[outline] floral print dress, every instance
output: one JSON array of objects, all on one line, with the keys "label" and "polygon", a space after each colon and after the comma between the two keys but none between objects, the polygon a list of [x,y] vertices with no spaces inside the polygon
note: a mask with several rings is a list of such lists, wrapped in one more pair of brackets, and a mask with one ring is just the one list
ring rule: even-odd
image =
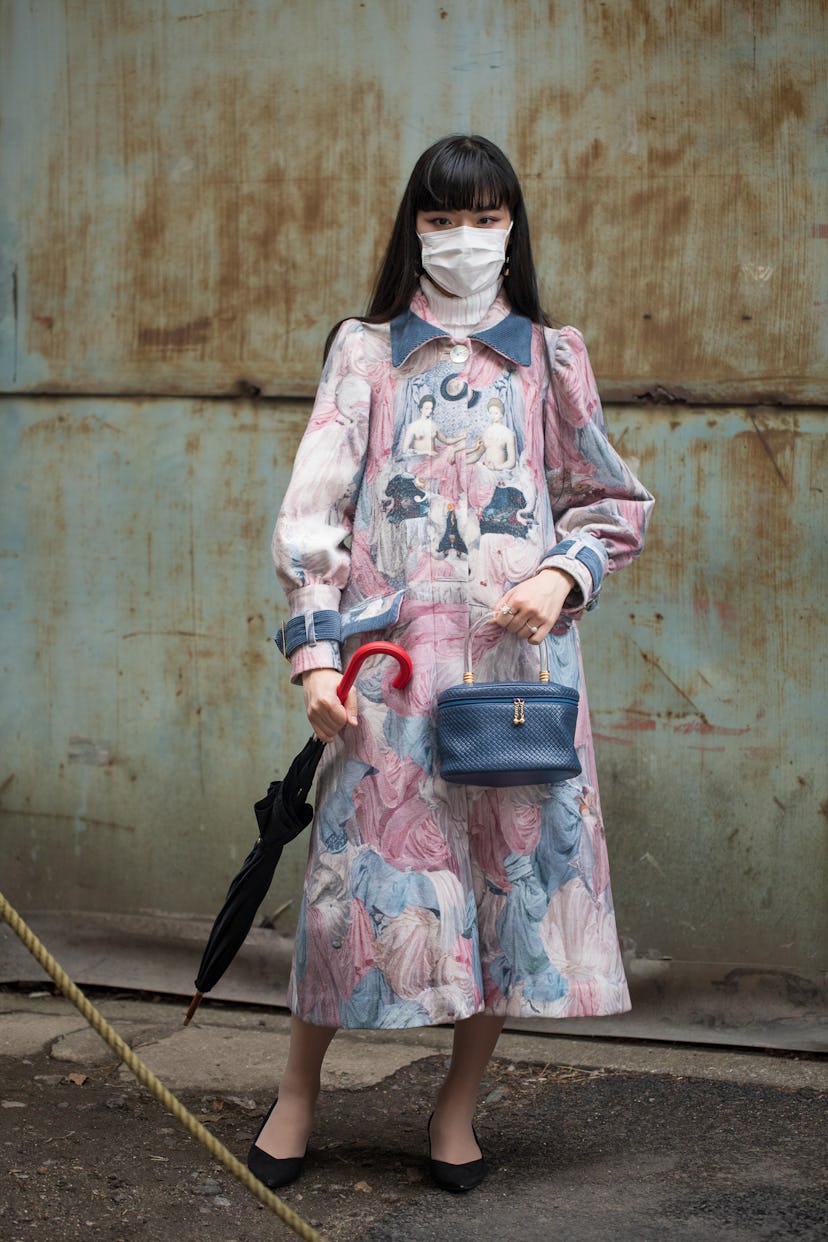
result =
[{"label": "floral print dress", "polygon": [[[338,1027],[394,1028],[445,1023],[480,1013],[555,1018],[618,1013],[630,1007],[615,924],[576,618],[595,605],[605,575],[622,567],[640,552],[653,499],[606,440],[597,388],[581,335],[574,329],[546,330],[511,312],[500,296],[469,336],[445,330],[420,291],[408,311],[382,326],[346,320],[334,340],[274,533],[273,559],[292,614],[287,629],[294,681],[310,667],[339,667],[362,641],[382,636],[405,647],[413,661],[414,675],[405,690],[391,688],[398,666],[383,657],[366,660],[357,679],[359,721],[326,746],[318,774],[316,806],[289,992],[291,1010],[309,1023]],[[470,625],[487,616],[502,593],[544,566],[563,567],[577,584],[548,642],[552,680],[579,687],[582,696],[576,740],[582,772],[564,784],[498,789],[446,784],[434,749],[437,693],[462,680],[464,642]],[[481,680],[532,679],[538,675],[538,648],[493,626],[484,627],[473,656]],[[569,350],[570,361],[549,379],[543,352],[557,341]]]}]

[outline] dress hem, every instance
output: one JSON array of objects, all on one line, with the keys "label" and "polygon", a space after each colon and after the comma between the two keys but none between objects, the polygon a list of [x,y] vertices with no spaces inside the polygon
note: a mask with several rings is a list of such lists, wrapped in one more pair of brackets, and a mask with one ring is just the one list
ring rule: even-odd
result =
[{"label": "dress hem", "polygon": [[291,1015],[312,1026],[321,1026],[336,1030],[371,1030],[382,1031],[444,1027],[450,1027],[471,1017],[482,1015],[501,1017],[505,1019],[534,1020],[547,1022],[551,1024],[583,1019],[590,1020],[615,1017],[631,1011],[632,1007],[631,1002],[621,1006],[597,1012],[564,1013],[553,1015],[537,1011],[517,1013],[498,1011],[488,1005],[472,1012],[429,1022],[411,1022],[401,1026],[360,1024],[338,1024],[334,1026],[318,1022],[297,1012],[290,1008]]}]

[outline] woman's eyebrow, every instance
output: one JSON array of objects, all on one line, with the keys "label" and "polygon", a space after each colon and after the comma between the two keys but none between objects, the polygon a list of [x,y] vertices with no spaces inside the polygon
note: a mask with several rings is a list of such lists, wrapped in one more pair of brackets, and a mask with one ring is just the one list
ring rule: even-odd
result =
[{"label": "woman's eyebrow", "polygon": [[445,214],[455,214],[464,210],[468,210],[475,214],[482,214],[488,212],[504,210],[501,204],[489,203],[468,208],[460,207],[436,207],[423,209],[426,214],[442,213]]}]

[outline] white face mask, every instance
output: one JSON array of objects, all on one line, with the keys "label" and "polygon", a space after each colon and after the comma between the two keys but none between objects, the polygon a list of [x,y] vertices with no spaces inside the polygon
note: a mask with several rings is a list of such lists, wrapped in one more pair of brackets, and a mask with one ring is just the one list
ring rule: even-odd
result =
[{"label": "white face mask", "polygon": [[506,246],[511,229],[511,223],[508,230],[462,226],[418,234],[422,250],[422,265],[428,276],[442,289],[459,297],[467,297],[488,288],[497,281],[505,262]]}]

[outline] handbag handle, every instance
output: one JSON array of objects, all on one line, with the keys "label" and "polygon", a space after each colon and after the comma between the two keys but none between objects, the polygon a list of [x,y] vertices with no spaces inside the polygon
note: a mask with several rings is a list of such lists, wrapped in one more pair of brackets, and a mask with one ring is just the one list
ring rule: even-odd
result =
[{"label": "handbag handle", "polygon": [[[489,617],[485,617],[471,626],[466,637],[464,649],[464,663],[463,684],[474,684],[474,673],[472,667],[472,642],[484,625],[495,624]],[[539,683],[550,683],[550,677],[547,644],[545,640],[538,645],[540,666]]]}]

